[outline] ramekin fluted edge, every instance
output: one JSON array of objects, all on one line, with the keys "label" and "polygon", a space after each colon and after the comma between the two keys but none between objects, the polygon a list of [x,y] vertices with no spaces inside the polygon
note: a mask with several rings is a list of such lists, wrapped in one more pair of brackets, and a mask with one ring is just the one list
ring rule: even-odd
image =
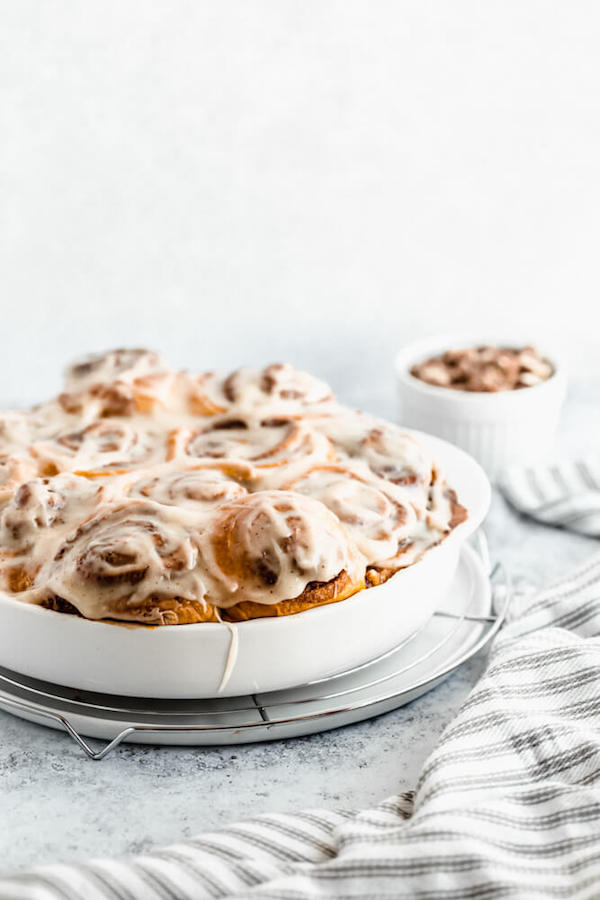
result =
[{"label": "ramekin fluted edge", "polygon": [[434,336],[407,344],[396,354],[395,363],[399,401],[399,420],[402,425],[434,434],[457,445],[472,455],[491,477],[496,477],[510,464],[531,463],[551,454],[567,383],[565,367],[558,355],[542,344],[539,349],[552,365],[553,373],[547,380],[537,385],[517,390],[490,393],[468,392],[430,385],[416,378],[410,371],[413,365],[447,350],[475,346],[525,346],[536,342],[511,338],[461,334]]}]

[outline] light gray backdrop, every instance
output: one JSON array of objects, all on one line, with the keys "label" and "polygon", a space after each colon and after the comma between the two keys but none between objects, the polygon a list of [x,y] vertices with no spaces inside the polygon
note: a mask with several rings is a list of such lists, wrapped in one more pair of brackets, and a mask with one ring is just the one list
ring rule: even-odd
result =
[{"label": "light gray backdrop", "polygon": [[388,409],[391,396],[390,360],[396,345],[430,331],[470,327],[559,334],[570,351],[576,375],[600,368],[594,346],[598,324],[600,217],[600,6],[593,2],[422,0],[391,2],[312,0],[189,0],[86,0],[3,0],[0,4],[0,189],[1,403],[33,401],[56,390],[62,363],[77,353],[118,344],[148,344],[161,349],[177,363],[200,368],[286,358],[330,378],[346,399]]}]

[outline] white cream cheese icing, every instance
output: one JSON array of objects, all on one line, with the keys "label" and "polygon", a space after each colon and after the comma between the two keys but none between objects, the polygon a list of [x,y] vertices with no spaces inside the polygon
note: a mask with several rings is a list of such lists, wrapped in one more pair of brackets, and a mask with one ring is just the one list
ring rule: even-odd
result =
[{"label": "white cream cheese icing", "polygon": [[158,355],[145,351],[114,351],[70,367],[64,395],[27,411],[0,413],[0,588],[21,601],[36,603],[66,601],[88,619],[112,618],[161,623],[219,619],[219,612],[244,601],[271,605],[299,596],[309,584],[329,582],[343,572],[360,589],[367,567],[398,568],[413,563],[456,525],[457,502],[426,448],[392,424],[340,406],[325,383],[284,364],[257,370],[242,369],[227,376],[172,371]]}]

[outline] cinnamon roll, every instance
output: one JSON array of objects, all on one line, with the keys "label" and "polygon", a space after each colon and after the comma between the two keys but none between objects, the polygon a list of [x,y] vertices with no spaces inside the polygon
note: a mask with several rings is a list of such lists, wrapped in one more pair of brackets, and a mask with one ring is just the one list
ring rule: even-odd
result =
[{"label": "cinnamon roll", "polygon": [[415,439],[403,433],[399,428],[384,423],[370,429],[363,439],[361,446],[363,456],[367,464],[375,474],[397,485],[407,486],[414,485],[427,486],[431,481],[432,461],[429,455]]},{"label": "cinnamon roll", "polygon": [[303,467],[335,458],[335,452],[328,438],[307,423],[288,418],[267,418],[255,423],[250,419],[219,418],[208,427],[184,435],[183,451],[188,457],[218,459],[231,459],[247,461],[258,470],[279,469],[275,477],[279,484],[283,473],[298,464]]},{"label": "cinnamon roll", "polygon": [[242,497],[247,494],[247,486],[252,476],[252,468],[241,463],[226,464],[184,469],[167,469],[155,474],[149,475],[135,482],[128,491],[130,496],[149,499],[169,506],[184,507],[192,509],[208,509]]},{"label": "cinnamon roll", "polygon": [[162,430],[139,425],[120,419],[101,419],[81,429],[61,433],[50,441],[33,443],[31,453],[39,460],[42,473],[52,474],[62,471],[71,471],[91,477],[122,473],[134,469],[164,461],[167,456],[168,436]]},{"label": "cinnamon roll", "polygon": [[289,405],[301,407],[324,403],[333,399],[333,393],[328,385],[307,373],[299,372],[288,364],[272,364],[259,371],[248,369],[239,369],[227,377],[223,383],[223,395],[230,404],[251,409],[269,404],[273,407]]},{"label": "cinnamon roll", "polygon": [[75,532],[59,546],[48,568],[48,587],[51,594],[67,601],[84,616],[92,619],[109,618],[140,621],[149,624],[182,624],[198,622],[219,621],[215,609],[205,598],[205,580],[199,566],[198,544],[194,524],[169,508],[146,502],[133,501],[98,512],[96,516],[82,523]]},{"label": "cinnamon roll", "polygon": [[53,479],[37,479],[22,483],[0,514],[0,543],[3,549],[17,550],[26,553],[31,547],[32,541],[39,530],[51,526],[65,506],[65,494],[52,483]]},{"label": "cinnamon roll", "polygon": [[193,381],[188,396],[189,409],[194,415],[203,416],[214,416],[226,413],[229,404],[223,393],[221,381],[215,372],[208,372],[203,375],[196,377]]},{"label": "cinnamon roll", "polygon": [[[36,593],[36,577],[46,560],[51,559],[59,543],[71,529],[73,522],[80,522],[92,515],[97,507],[105,498],[105,489],[70,473],[48,478],[37,477],[22,483],[0,513],[0,580],[9,592],[31,591],[24,599],[36,601],[44,594],[43,585],[41,592]],[[7,569],[2,566],[2,560],[11,561]]]},{"label": "cinnamon roll", "polygon": [[364,587],[364,564],[356,548],[335,516],[320,502],[291,491],[259,491],[225,505],[218,510],[211,527],[203,536],[203,549],[208,570],[215,583],[213,594],[216,604],[227,609],[230,619],[240,619],[268,615],[282,615],[300,611],[325,602],[343,599]]},{"label": "cinnamon roll", "polygon": [[129,349],[114,349],[105,353],[92,354],[70,365],[67,369],[65,375],[65,386],[67,391],[81,391],[99,384],[111,384],[125,380],[133,380],[138,377],[169,370],[165,360],[157,353],[146,349]]},{"label": "cinnamon roll", "polygon": [[433,461],[431,455],[424,446],[397,426],[369,415],[339,408],[330,415],[316,421],[315,426],[328,436],[341,459],[357,461],[367,467],[375,475],[403,487],[426,486],[430,483]]},{"label": "cinnamon roll", "polygon": [[121,380],[106,384],[102,383],[95,384],[79,392],[64,392],[59,395],[58,401],[65,412],[87,419],[141,415],[151,415],[157,411],[165,411],[198,412],[198,401],[196,380],[186,372],[156,372],[129,380]]},{"label": "cinnamon roll", "polygon": [[411,548],[418,525],[417,513],[410,502],[404,502],[393,496],[385,482],[367,479],[343,465],[328,465],[313,468],[290,484],[291,489],[319,500],[334,514],[354,541],[362,555],[373,564],[384,564],[390,560],[397,560]]},{"label": "cinnamon roll", "polygon": [[0,589],[21,602],[37,603],[62,613],[161,625],[287,615],[343,600],[361,589],[382,583],[402,568],[412,564],[465,519],[466,512],[429,451],[399,427],[339,405],[326,383],[280,363],[259,370],[241,369],[225,377],[211,371],[200,375],[171,369],[156,353],[138,350],[119,350],[89,358],[69,368],[64,394],[30,410],[0,413]]}]

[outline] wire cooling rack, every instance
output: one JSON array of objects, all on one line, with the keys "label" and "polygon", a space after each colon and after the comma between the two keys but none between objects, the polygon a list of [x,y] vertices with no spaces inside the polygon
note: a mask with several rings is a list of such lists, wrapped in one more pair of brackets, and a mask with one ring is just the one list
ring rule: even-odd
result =
[{"label": "wire cooling rack", "polygon": [[[43,682],[0,668],[0,708],[23,718],[65,731],[91,760],[102,760],[124,741],[155,744],[220,745],[287,738],[326,730],[372,717],[404,705],[432,688],[490,643],[504,621],[513,593],[509,574],[500,563],[491,568],[485,539],[480,531],[475,548],[465,547],[453,584],[431,619],[406,641],[376,659],[335,676],[289,690],[241,697],[194,700],[151,700],[80,691]],[[104,741],[97,750],[86,740],[90,737]]]}]

